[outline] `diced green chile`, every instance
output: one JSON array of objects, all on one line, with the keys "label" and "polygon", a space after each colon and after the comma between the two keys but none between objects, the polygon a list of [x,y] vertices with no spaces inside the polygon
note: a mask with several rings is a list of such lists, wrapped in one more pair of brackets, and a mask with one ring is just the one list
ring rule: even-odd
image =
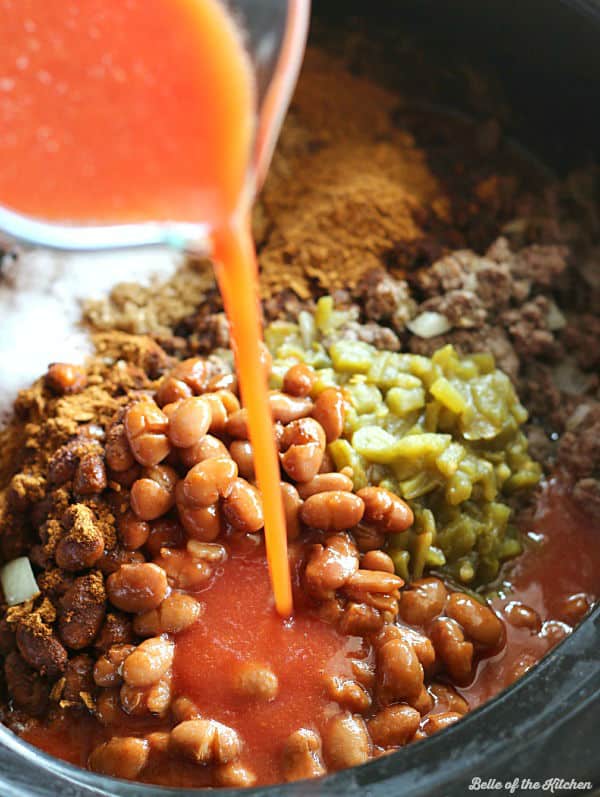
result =
[{"label": "diced green chile", "polygon": [[327,447],[336,469],[351,466],[355,490],[374,483],[397,493],[409,502],[415,514],[415,526],[399,535],[390,535],[389,551],[399,575],[406,579],[418,577],[428,569],[442,570],[455,582],[475,588],[496,579],[502,562],[520,553],[519,533],[511,523],[507,497],[530,489],[538,483],[542,470],[528,455],[526,438],[520,428],[528,417],[508,377],[496,368],[493,356],[487,351],[460,358],[452,346],[441,347],[430,358],[419,355],[380,351],[364,342],[336,337],[337,330],[357,316],[335,309],[332,297],[321,297],[313,315],[303,312],[298,324],[274,321],[265,331],[265,339],[274,359],[272,386],[279,389],[285,371],[294,362],[307,362],[316,372],[313,396],[334,385],[342,389],[347,405],[343,436]]}]

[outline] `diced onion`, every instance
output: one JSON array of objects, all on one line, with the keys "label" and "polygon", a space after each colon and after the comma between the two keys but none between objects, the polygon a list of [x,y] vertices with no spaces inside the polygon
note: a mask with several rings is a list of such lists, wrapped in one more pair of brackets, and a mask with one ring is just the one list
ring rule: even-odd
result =
[{"label": "diced onion", "polygon": [[566,326],[566,318],[554,302],[551,302],[546,318],[548,328],[552,331],[556,331],[562,329]]},{"label": "diced onion", "polygon": [[442,314],[437,312],[427,311],[420,314],[407,324],[408,329],[417,336],[423,338],[432,338],[446,333],[451,329],[451,325],[447,318]]},{"label": "diced onion", "polygon": [[19,604],[36,597],[40,592],[28,557],[20,557],[13,560],[2,567],[0,571],[0,581],[6,602],[10,606]]},{"label": "diced onion", "polygon": [[592,377],[580,370],[574,362],[570,360],[565,360],[553,368],[553,375],[555,383],[560,390],[568,395],[576,396],[584,394],[590,386]]}]

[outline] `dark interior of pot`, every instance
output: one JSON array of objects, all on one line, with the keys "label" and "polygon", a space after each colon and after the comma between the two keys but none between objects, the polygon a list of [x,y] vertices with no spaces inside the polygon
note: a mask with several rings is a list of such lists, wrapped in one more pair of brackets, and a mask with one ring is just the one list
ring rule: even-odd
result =
[{"label": "dark interior of pot", "polygon": [[[176,720],[136,715],[142,694],[126,682],[120,693],[123,664],[135,649],[130,638],[118,641],[127,651],[103,683],[97,664],[113,666],[99,626],[88,641],[69,643],[59,598],[58,633],[71,661],[96,658],[92,691],[65,690],[65,677],[54,679],[49,698],[68,713],[31,724],[25,706],[47,676],[26,656],[32,621],[13,610],[5,658],[31,677],[25,685],[6,669],[0,732],[0,791],[12,795],[160,795],[166,785],[192,795],[196,786],[221,786],[224,793],[278,794],[463,795],[470,787],[565,793],[576,787],[589,794],[600,783],[599,744],[600,544],[599,261],[598,170],[600,131],[600,5],[592,1],[521,3],[419,0],[398,2],[316,0],[306,66],[255,219],[255,233],[266,293],[267,343],[274,361],[272,386],[300,401],[309,399],[291,388],[289,351],[301,349],[300,313],[309,311],[317,320],[311,343],[327,361],[304,360],[329,389],[346,390],[351,430],[328,440],[331,465],[315,476],[341,475],[351,486],[336,488],[369,506],[369,489],[399,494],[411,520],[386,529],[350,521],[339,527],[305,510],[314,495],[290,465],[285,477],[304,502],[300,515],[311,545],[300,557],[295,588],[316,603],[305,631],[350,658],[327,624],[360,641],[365,681],[354,670],[333,675],[317,655],[316,664],[284,662],[277,674],[284,695],[286,667],[307,694],[302,732],[310,754],[292,747],[288,716],[258,704],[273,728],[245,716],[238,729],[249,756],[195,760],[177,728],[205,720],[191,698],[222,723],[218,708],[223,668],[236,672],[238,652],[197,674],[193,651],[211,643],[192,627],[177,636],[173,681],[181,691],[169,708]],[[207,302],[170,331],[180,349],[169,349],[165,334],[155,337],[171,357],[213,354],[221,306],[209,290]],[[122,727],[141,741],[144,765],[122,770],[106,752],[111,711],[126,714]],[[504,413],[499,421],[478,405],[458,423],[456,405],[480,378]],[[321,559],[331,551],[358,563],[331,591]],[[134,606],[134,637],[172,640],[174,634]],[[265,620],[256,633],[266,662],[269,646],[299,645]],[[398,383],[372,370],[384,356],[414,358]],[[251,577],[236,569],[238,600],[260,611],[251,583],[266,578],[266,568]],[[207,623],[218,623],[225,598],[214,588],[198,594]],[[373,431],[380,407],[355,388],[368,380],[389,417],[381,442]],[[387,456],[392,434],[409,447],[421,433],[428,438],[417,454]],[[324,671],[339,713],[316,715]],[[398,668],[418,670],[415,689],[394,675],[395,650],[410,648]],[[50,371],[23,414],[50,391],[70,400]],[[255,556],[253,545],[227,540],[236,561]],[[227,446],[248,441],[230,425],[221,438]],[[112,568],[106,578],[108,597],[121,611]],[[317,191],[301,173],[323,172]],[[152,561],[167,569],[167,556],[159,546]],[[156,384],[157,374],[145,375],[136,389]],[[462,481],[454,477],[461,462],[470,463]],[[373,168],[361,176],[360,161],[371,157]],[[264,747],[285,750],[273,763]],[[181,379],[173,366],[160,379]],[[337,114],[340,122],[328,128],[327,113]],[[165,750],[181,756],[163,765]],[[458,465],[450,458],[460,443]]]}]

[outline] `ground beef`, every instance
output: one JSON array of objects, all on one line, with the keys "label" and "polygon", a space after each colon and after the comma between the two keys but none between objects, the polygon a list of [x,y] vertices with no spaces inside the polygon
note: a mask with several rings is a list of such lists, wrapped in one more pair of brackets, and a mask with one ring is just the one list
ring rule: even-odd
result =
[{"label": "ground beef", "polygon": [[429,299],[419,306],[419,312],[438,312],[445,316],[453,327],[467,329],[478,328],[484,325],[487,317],[487,312],[479,298],[474,292],[470,291],[457,289]]},{"label": "ground beef", "polygon": [[600,512],[600,402],[591,401],[579,404],[567,422],[567,429],[561,438],[558,450],[558,465],[574,478],[573,499],[587,512],[593,516]]},{"label": "ground beef", "polygon": [[361,300],[366,320],[389,324],[395,331],[402,331],[415,314],[416,303],[411,297],[408,283],[404,280],[398,280],[383,269],[377,269],[367,272],[363,277],[358,286],[358,294]]},{"label": "ground beef", "polygon": [[587,402],[580,405],[567,422],[567,429],[560,442],[558,453],[559,463],[566,468],[568,472],[576,478],[582,478],[600,471],[600,402]]},{"label": "ground beef", "polygon": [[507,311],[501,316],[501,321],[507,330],[517,354],[526,360],[537,357],[554,360],[559,359],[563,353],[562,347],[549,326],[549,315],[551,306],[547,296],[537,296],[536,298],[525,303],[519,308]]},{"label": "ground beef", "polygon": [[562,337],[566,350],[572,353],[580,367],[584,370],[591,370],[600,368],[600,317],[587,313],[570,322],[564,329]]},{"label": "ground beef", "polygon": [[527,280],[538,287],[550,288],[556,284],[558,279],[567,267],[569,250],[563,246],[547,246],[534,244],[523,249],[516,253],[511,263],[512,270],[515,276]]}]

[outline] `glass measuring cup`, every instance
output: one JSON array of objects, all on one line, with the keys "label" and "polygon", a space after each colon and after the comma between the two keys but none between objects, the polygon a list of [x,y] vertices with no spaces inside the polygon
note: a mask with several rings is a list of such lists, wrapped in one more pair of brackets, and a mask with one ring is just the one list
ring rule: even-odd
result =
[{"label": "glass measuring cup", "polygon": [[[245,46],[253,66],[257,100],[255,137],[248,168],[245,190],[251,200],[264,179],[302,61],[309,20],[310,0],[227,0],[226,5],[242,31]],[[195,223],[173,221],[118,224],[64,224],[40,220],[0,206],[0,238],[8,243],[17,243],[67,251],[101,251],[152,246],[166,246],[177,249],[192,249],[196,252],[208,252],[208,227],[200,221]]]}]

